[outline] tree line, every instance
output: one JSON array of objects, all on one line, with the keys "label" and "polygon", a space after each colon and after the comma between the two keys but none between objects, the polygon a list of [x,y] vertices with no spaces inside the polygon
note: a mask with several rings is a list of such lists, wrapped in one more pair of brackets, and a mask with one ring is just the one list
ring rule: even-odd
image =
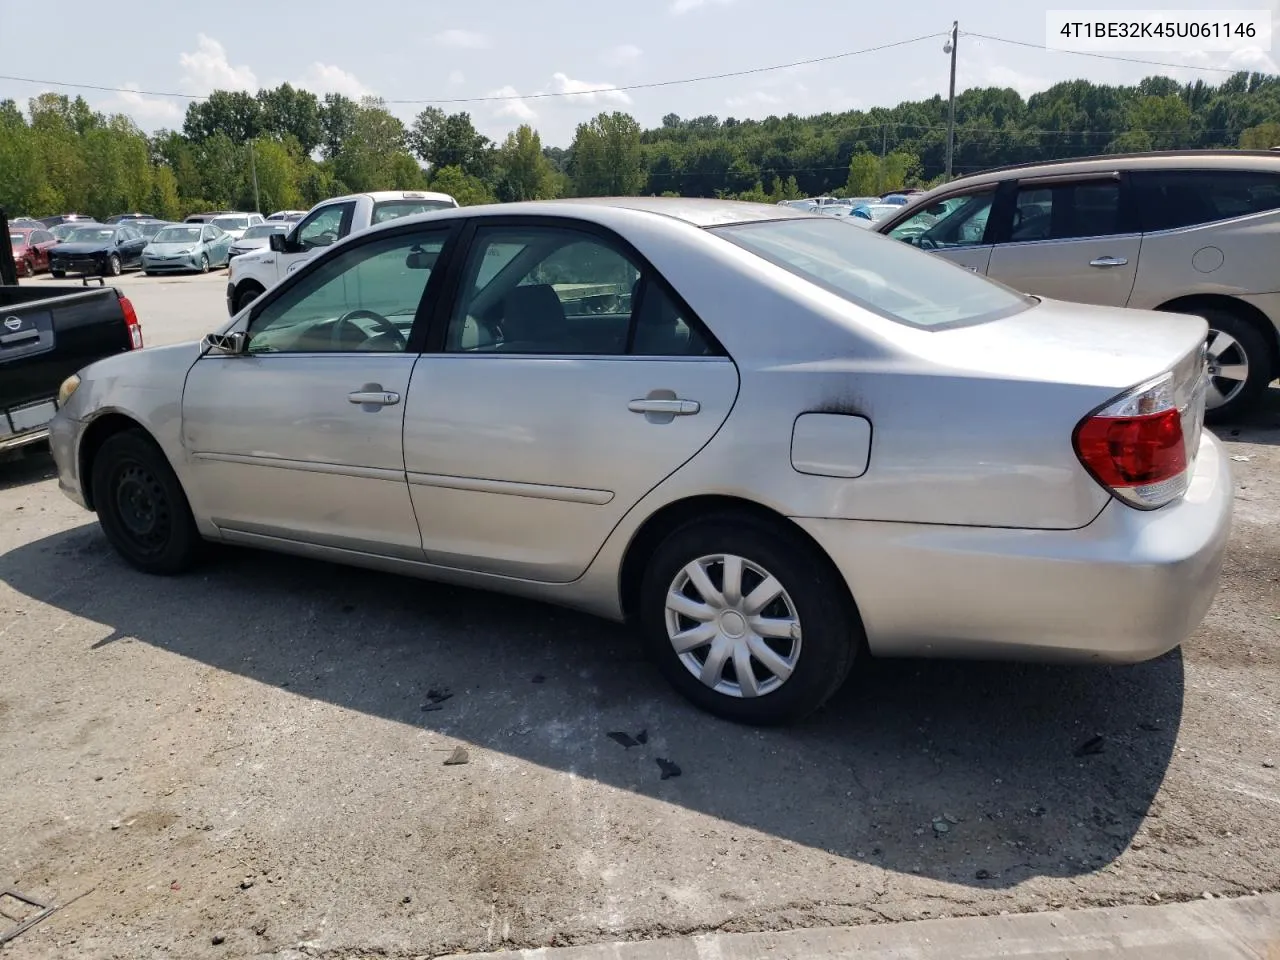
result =
[{"label": "tree line", "polygon": [[[202,209],[303,209],[334,195],[383,189],[439,189],[468,204],[575,196],[638,195],[714,196],[773,201],[823,194],[862,196],[941,181],[945,170],[947,103],[940,95],[887,108],[752,120],[669,114],[650,130],[622,111],[602,113],[579,125],[568,148],[545,146],[534,128],[524,124],[497,143],[478,131],[469,114],[427,107],[406,125],[378,99],[316,94],[287,84],[253,93],[221,90],[189,105],[181,129],[144,133],[127,115],[96,112],[82,98],[46,93],[29,100],[25,113],[14,100],[0,100],[0,207],[33,217],[73,211],[99,216],[140,209],[173,220]],[[1201,148],[1267,148],[1280,145],[1280,78],[1241,71],[1217,85],[1152,76],[1133,86],[1100,85],[1083,79],[1060,83],[1025,99],[1010,88],[972,88],[957,95],[954,173],[961,174],[1000,165],[1113,152]]]}]

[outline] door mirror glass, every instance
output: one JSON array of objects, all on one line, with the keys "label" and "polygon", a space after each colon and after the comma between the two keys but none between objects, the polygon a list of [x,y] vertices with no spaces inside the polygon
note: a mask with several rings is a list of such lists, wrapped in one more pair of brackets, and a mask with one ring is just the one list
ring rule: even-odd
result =
[{"label": "door mirror glass", "polygon": [[269,246],[271,250],[278,253],[282,253],[286,252],[286,248],[287,238],[285,234],[279,233],[269,235]]}]

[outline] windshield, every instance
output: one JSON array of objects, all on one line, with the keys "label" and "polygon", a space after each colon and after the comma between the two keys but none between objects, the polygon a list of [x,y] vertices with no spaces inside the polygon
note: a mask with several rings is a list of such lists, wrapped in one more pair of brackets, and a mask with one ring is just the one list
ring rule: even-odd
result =
[{"label": "windshield", "polygon": [[166,225],[162,223],[135,223],[134,226],[145,238],[152,238]]},{"label": "windshield", "polygon": [[1026,309],[1032,300],[935,256],[925,254],[871,232],[852,229],[836,220],[805,218],[739,224],[711,229],[714,233],[808,281],[851,302],[897,322],[923,328],[993,319]]},{"label": "windshield", "polygon": [[376,224],[402,217],[444,209],[452,209],[454,205],[446,201],[434,200],[400,200],[396,201],[388,201],[375,204],[372,217],[372,223]]},{"label": "windshield", "polygon": [[219,217],[212,220],[212,224],[226,231],[240,230],[245,228],[247,224],[247,217],[238,217],[231,216],[227,217]]},{"label": "windshield", "polygon": [[108,227],[98,226],[96,227],[79,227],[74,229],[67,238],[68,242],[78,243],[93,242],[109,242],[115,237],[115,227]]},{"label": "windshield", "polygon": [[249,228],[244,234],[242,239],[254,239],[266,237],[274,233],[282,233],[287,232],[288,226],[279,222],[259,224]]},{"label": "windshield", "polygon": [[155,236],[153,242],[158,243],[194,243],[200,240],[202,228],[198,227],[170,227],[160,230]]}]

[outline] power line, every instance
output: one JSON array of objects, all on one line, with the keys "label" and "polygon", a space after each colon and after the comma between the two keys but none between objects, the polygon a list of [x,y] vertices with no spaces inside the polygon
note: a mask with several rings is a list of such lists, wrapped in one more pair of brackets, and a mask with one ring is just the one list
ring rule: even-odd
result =
[{"label": "power line", "polygon": [[1191,65],[1149,60],[1081,50],[1057,49],[1050,50],[1045,45],[975,32],[963,31],[963,35],[1036,50],[1043,52],[1058,52],[1107,60],[1160,67],[1232,74],[1243,72],[1263,73],[1263,71],[1252,71],[1223,67],[1195,66]]},{"label": "power line", "polygon": [[[777,64],[715,74],[618,86],[595,87],[583,90],[494,95],[479,97],[400,99],[384,99],[387,104],[461,104],[595,95],[635,90],[658,88],[753,75],[834,61],[905,46],[944,36],[943,31],[841,53]],[[208,96],[182,93],[157,91],[93,84],[65,82],[1,74],[0,79],[48,86],[177,98],[192,100],[206,100]]]}]

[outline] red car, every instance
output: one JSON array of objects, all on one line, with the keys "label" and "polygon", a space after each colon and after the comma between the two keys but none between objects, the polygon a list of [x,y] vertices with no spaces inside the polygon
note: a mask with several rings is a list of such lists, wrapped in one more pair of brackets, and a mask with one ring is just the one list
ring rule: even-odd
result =
[{"label": "red car", "polygon": [[10,238],[17,270],[20,276],[30,277],[41,271],[48,270],[50,266],[49,250],[59,242],[49,230],[20,227],[10,227]]}]

